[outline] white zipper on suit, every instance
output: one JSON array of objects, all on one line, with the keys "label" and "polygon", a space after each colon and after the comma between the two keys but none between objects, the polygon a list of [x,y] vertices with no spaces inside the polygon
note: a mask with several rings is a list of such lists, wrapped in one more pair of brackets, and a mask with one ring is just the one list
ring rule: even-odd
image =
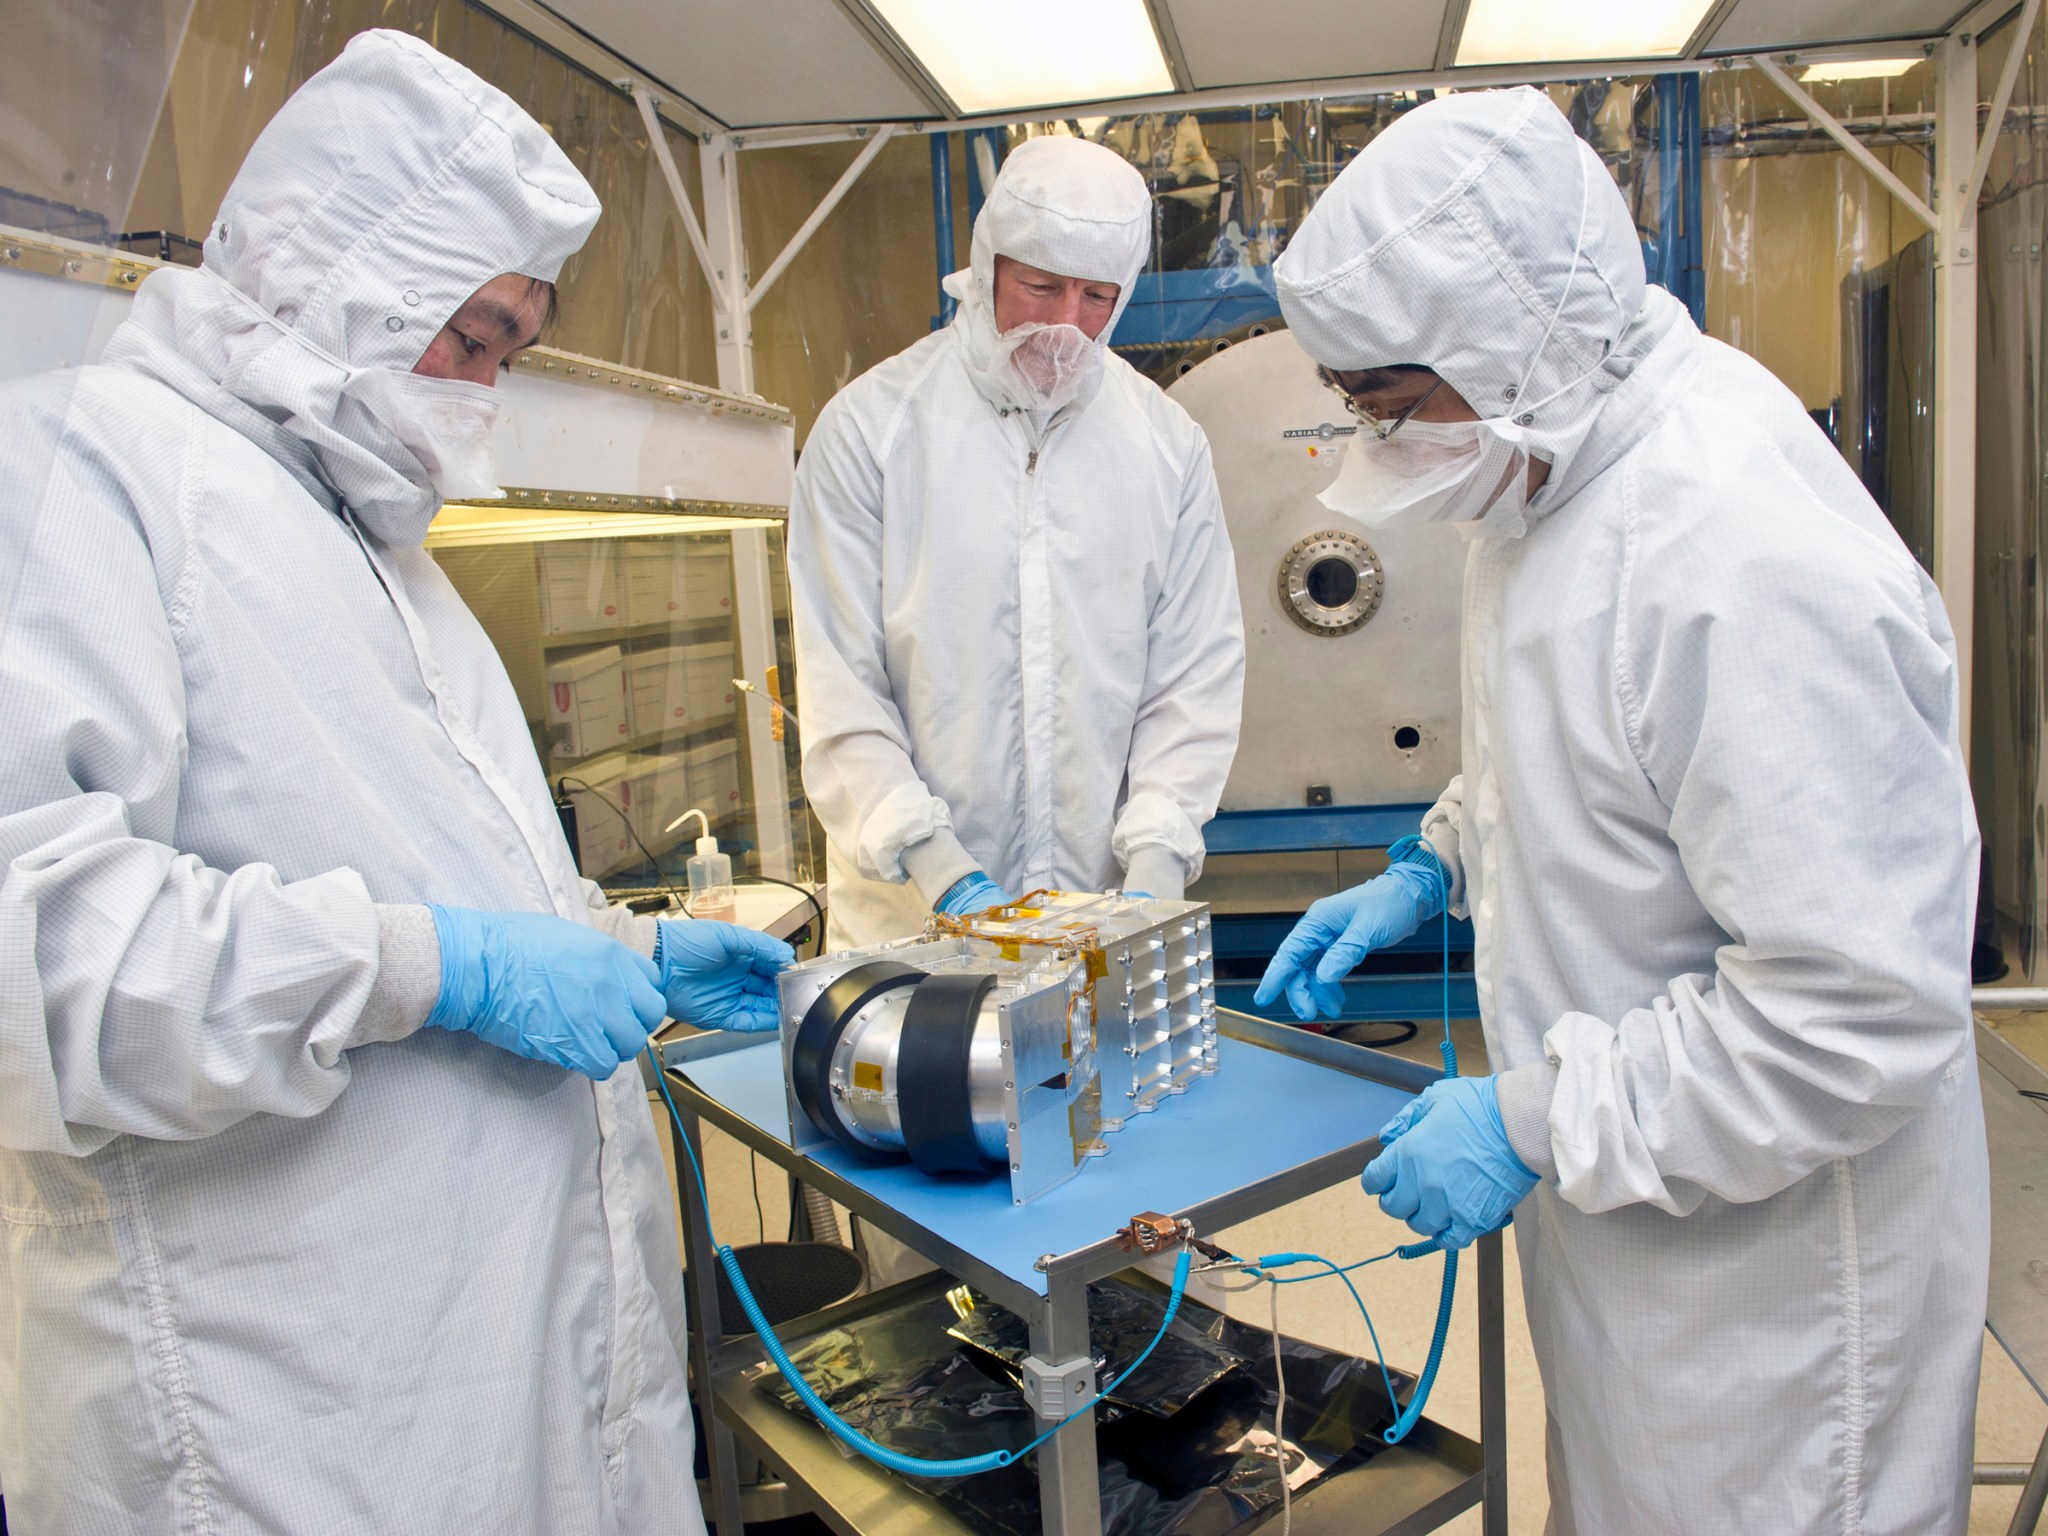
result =
[{"label": "white zipper on suit", "polygon": [[1056,864],[1051,786],[1056,753],[1056,689],[1049,535],[1039,477],[1052,433],[1065,419],[1064,408],[1034,437],[1029,413],[1017,409],[998,413],[1017,420],[1025,435],[1027,451],[1019,487],[1019,641],[1025,810],[1028,833],[1023,880],[1026,889],[1051,882]]}]

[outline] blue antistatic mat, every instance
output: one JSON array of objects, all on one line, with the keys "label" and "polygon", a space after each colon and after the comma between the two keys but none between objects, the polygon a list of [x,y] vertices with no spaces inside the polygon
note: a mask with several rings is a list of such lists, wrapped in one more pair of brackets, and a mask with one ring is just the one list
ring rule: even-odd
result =
[{"label": "blue antistatic mat", "polygon": [[[810,1154],[812,1159],[1020,1284],[1044,1295],[1047,1281],[1032,1266],[1041,1255],[1067,1253],[1109,1237],[1138,1211],[1178,1212],[1370,1138],[1410,1098],[1405,1091],[1225,1037],[1217,1074],[1108,1137],[1109,1154],[1089,1162],[1075,1178],[1022,1206],[1012,1204],[1006,1177],[931,1179],[907,1163],[867,1163],[835,1145]],[[679,1069],[706,1095],[780,1140],[789,1141],[789,1123],[776,1038],[692,1063]]]}]

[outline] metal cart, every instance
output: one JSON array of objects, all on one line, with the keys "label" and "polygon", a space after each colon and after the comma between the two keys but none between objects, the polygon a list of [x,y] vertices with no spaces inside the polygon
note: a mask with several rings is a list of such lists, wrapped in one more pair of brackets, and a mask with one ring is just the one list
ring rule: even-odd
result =
[{"label": "metal cart", "polygon": [[[867,1165],[836,1149],[805,1157],[791,1150],[779,1046],[773,1037],[701,1034],[665,1046],[663,1060],[685,1133],[697,1144],[706,1120],[1028,1321],[1032,1353],[1049,1363],[1088,1359],[1087,1286],[1132,1264],[1112,1235],[1137,1212],[1155,1210],[1190,1220],[1207,1235],[1356,1176],[1378,1145],[1369,1133],[1438,1074],[1419,1064],[1225,1010],[1220,1072],[1116,1140],[1112,1153],[1077,1178],[1018,1208],[1002,1182],[930,1181],[905,1164]],[[766,1400],[750,1379],[766,1355],[754,1335],[724,1342],[709,1221],[692,1179],[679,1178],[688,1269],[692,1366],[712,1482],[709,1513],[722,1536],[740,1534],[739,1448],[772,1467],[844,1536],[921,1532],[970,1536],[956,1517],[890,1473],[842,1453],[821,1429]],[[1435,1529],[1474,1505],[1483,1508],[1486,1536],[1506,1536],[1502,1241],[1497,1234],[1481,1240],[1467,1259],[1478,1300],[1481,1437],[1477,1443],[1423,1418],[1405,1440],[1356,1468],[1315,1481],[1294,1502],[1294,1528],[1303,1535],[1406,1536]],[[1047,1536],[1100,1536],[1095,1421],[1086,1411],[1036,1454]],[[842,1325],[951,1280],[937,1275],[841,1303],[787,1325],[791,1337]]]}]

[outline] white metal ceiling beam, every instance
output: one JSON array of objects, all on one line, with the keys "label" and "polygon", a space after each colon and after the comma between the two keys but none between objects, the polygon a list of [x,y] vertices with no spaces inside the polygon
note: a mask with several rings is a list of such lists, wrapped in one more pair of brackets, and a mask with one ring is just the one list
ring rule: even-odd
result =
[{"label": "white metal ceiling beam", "polygon": [[912,92],[925,100],[936,118],[955,118],[959,116],[959,107],[914,52],[902,40],[867,0],[834,0],[847,19],[863,33],[878,52]]},{"label": "white metal ceiling beam", "polygon": [[649,135],[651,149],[657,160],[711,293],[715,312],[723,313],[725,308],[724,296],[714,275],[714,264],[708,249],[705,234],[666,141],[666,135],[656,114],[654,100],[645,86],[636,84],[630,90]]},{"label": "white metal ceiling beam", "polygon": [[1740,0],[1717,0],[1711,4],[1681,51],[1683,58],[1699,58],[1711,44],[1713,38],[1739,5]]},{"label": "white metal ceiling beam", "polygon": [[1839,121],[1795,81],[1776,58],[1759,55],[1751,61],[1763,73],[1864,170],[1930,230],[1937,229],[1940,224],[1933,209]]},{"label": "white metal ceiling beam", "polygon": [[859,154],[791,238],[758,281],[750,284],[745,297],[745,309],[750,314],[769,290],[897,132],[893,127],[885,127],[875,133]]},{"label": "white metal ceiling beam", "polygon": [[1434,69],[1441,71],[1450,69],[1454,64],[1469,8],[1469,0],[1446,0],[1433,65]]},{"label": "white metal ceiling beam", "polygon": [[2010,16],[2017,8],[2017,0],[1978,0],[1978,4],[1966,6],[1947,30],[1947,36],[1976,38],[1983,34],[1994,30],[2003,19]]},{"label": "white metal ceiling beam", "polygon": [[1158,44],[1177,91],[1188,91],[1195,88],[1195,83],[1185,57],[1170,8],[1170,0],[1143,0]]},{"label": "white metal ceiling beam", "polygon": [[618,83],[622,76],[650,83],[660,94],[661,114],[677,128],[695,140],[726,127],[720,120],[687,100],[679,89],[599,41],[539,0],[477,0],[484,8],[599,79]]},{"label": "white metal ceiling beam", "polygon": [[[757,149],[840,142],[890,125],[905,133],[949,132],[1086,116],[1164,114],[1249,107],[1317,99],[1343,99],[1423,90],[1467,90],[1526,84],[1695,73],[1745,67],[1754,61],[1748,54],[1705,57],[1491,66],[1284,82],[1020,110],[961,118],[866,124],[800,124],[735,131],[732,141],[741,148]],[[1903,50],[1924,49],[1930,39],[1913,38],[1824,47],[1798,54],[1801,62],[1897,58]]]}]

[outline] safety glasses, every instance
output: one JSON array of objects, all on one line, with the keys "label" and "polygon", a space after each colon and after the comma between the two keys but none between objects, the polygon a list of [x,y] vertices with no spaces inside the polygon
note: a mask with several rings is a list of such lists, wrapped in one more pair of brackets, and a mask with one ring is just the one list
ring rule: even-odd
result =
[{"label": "safety glasses", "polygon": [[1325,371],[1324,382],[1343,399],[1346,409],[1381,441],[1386,441],[1421,410],[1444,383],[1441,375],[1421,396],[1392,416],[1380,417],[1363,405],[1332,376]]}]

